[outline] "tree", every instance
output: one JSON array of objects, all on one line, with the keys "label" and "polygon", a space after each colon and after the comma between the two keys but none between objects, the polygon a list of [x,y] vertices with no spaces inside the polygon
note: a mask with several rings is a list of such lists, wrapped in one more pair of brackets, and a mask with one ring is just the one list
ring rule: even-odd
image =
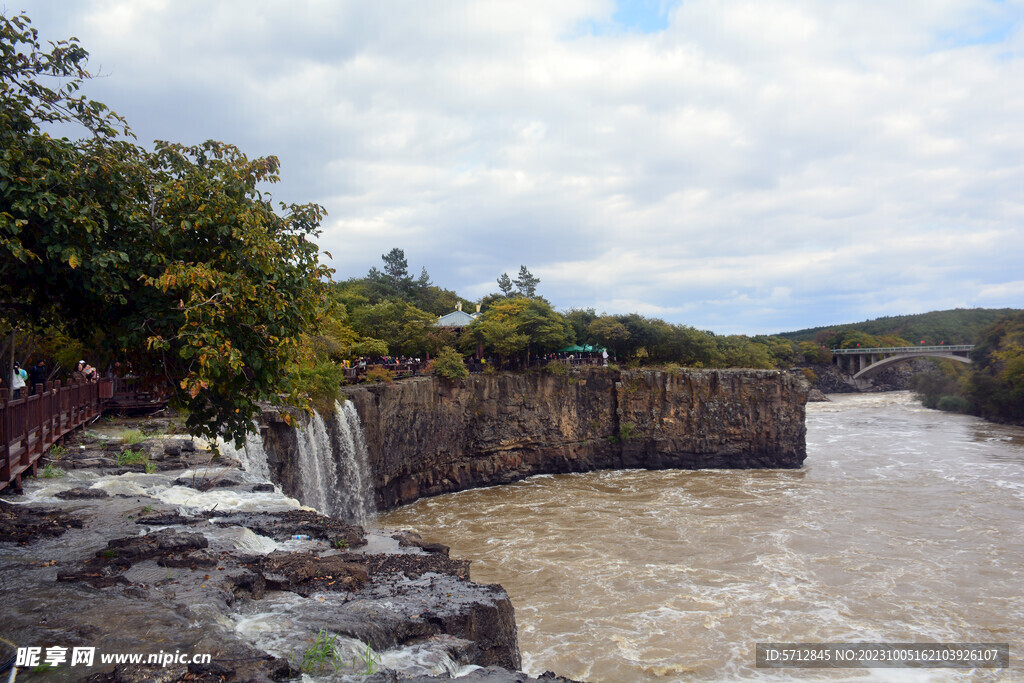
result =
[{"label": "tree", "polygon": [[462,355],[456,350],[449,346],[445,346],[438,353],[432,364],[433,373],[448,380],[465,379],[468,375],[468,371],[465,365]]},{"label": "tree", "polygon": [[592,321],[587,329],[588,338],[611,350],[614,357],[619,346],[629,338],[629,332],[624,325],[611,316],[603,316]]},{"label": "tree", "polygon": [[[213,141],[191,147],[158,141],[152,154],[117,136],[132,134],[123,120],[100,103],[75,94],[88,77],[87,52],[73,40],[55,43],[44,53],[26,15],[0,18],[0,299],[34,321],[59,320],[80,338],[102,329],[108,345],[129,356],[137,373],[164,379],[187,414],[192,433],[242,438],[260,409],[258,401],[278,401],[283,393],[295,405],[304,404],[292,381],[301,332],[315,329],[325,297],[323,282],[331,271],[320,264],[315,238],[324,212],[317,204],[283,206],[279,216],[258,186],[278,181],[279,163],[274,157],[251,160],[234,147]],[[81,126],[91,137],[74,142],[48,134],[43,126]]]},{"label": "tree", "polygon": [[482,341],[486,349],[500,355],[503,362],[505,357],[520,352],[539,354],[549,352],[566,345],[574,340],[573,330],[562,316],[552,309],[545,300],[519,297],[496,301],[471,328],[471,339]]},{"label": "tree", "polygon": [[509,298],[515,288],[512,281],[507,272],[501,275],[497,280],[499,288],[504,296]]},{"label": "tree", "polygon": [[384,272],[392,281],[396,287],[409,278],[408,271],[408,264],[403,250],[396,247],[392,249],[389,253],[381,256],[384,263]]},{"label": "tree", "polygon": [[[536,295],[536,286],[540,283],[540,279],[532,275],[525,265],[521,265],[519,275],[514,282],[518,292],[522,296],[528,298],[534,298]],[[501,283],[499,279],[499,287]]]}]

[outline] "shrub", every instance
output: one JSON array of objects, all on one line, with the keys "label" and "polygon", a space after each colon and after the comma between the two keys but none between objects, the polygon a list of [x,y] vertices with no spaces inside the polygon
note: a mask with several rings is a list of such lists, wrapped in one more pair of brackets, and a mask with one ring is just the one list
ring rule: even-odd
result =
[{"label": "shrub", "polygon": [[121,438],[126,445],[134,445],[147,439],[140,429],[130,429],[123,432],[122,431]]},{"label": "shrub", "polygon": [[568,367],[564,364],[556,360],[552,360],[543,367],[543,373],[554,376],[564,376],[568,375],[569,371]]},{"label": "shrub", "polygon": [[57,478],[65,476],[66,472],[62,469],[49,462],[43,469],[39,475],[43,478]]},{"label": "shrub", "polygon": [[314,407],[322,413],[328,412],[332,409],[339,392],[339,388],[345,379],[345,372],[344,368],[330,361],[326,361],[313,366],[303,367],[296,373],[296,384],[298,389],[310,399]]},{"label": "shrub", "polygon": [[391,371],[384,367],[379,365],[374,365],[368,369],[365,375],[365,381],[370,382],[379,382],[390,383],[394,381],[394,375]]},{"label": "shrub", "polygon": [[944,395],[937,401],[936,408],[939,410],[953,412],[964,413],[968,412],[970,406],[969,402],[965,397],[956,395]]},{"label": "shrub", "polygon": [[680,375],[682,371],[682,367],[677,363],[673,362],[670,362],[664,365],[664,371],[668,374],[674,376]]},{"label": "shrub", "polygon": [[469,375],[462,356],[458,351],[451,347],[445,346],[438,352],[431,365],[433,374],[449,380],[464,379]]},{"label": "shrub", "polygon": [[146,465],[148,462],[148,454],[142,451],[133,450],[129,449],[121,453],[118,457],[117,462],[119,466],[123,466]]},{"label": "shrub", "polygon": [[804,377],[812,386],[817,384],[818,378],[816,374],[812,369],[808,368],[802,368],[801,370]]}]

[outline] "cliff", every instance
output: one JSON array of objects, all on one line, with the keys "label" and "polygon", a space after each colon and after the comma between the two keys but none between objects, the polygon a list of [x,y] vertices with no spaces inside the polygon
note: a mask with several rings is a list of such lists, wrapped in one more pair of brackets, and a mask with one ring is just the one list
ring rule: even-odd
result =
[{"label": "cliff", "polygon": [[[430,377],[344,389],[361,417],[379,509],[386,509],[424,497],[471,488],[512,482],[535,474],[630,468],[798,468],[805,458],[804,408],[808,389],[799,375],[777,371],[735,370],[689,370],[676,373],[593,369],[560,376],[535,373],[476,375],[457,383]],[[283,425],[273,425],[265,440],[271,466],[286,492],[298,495],[292,454],[294,438]]]}]

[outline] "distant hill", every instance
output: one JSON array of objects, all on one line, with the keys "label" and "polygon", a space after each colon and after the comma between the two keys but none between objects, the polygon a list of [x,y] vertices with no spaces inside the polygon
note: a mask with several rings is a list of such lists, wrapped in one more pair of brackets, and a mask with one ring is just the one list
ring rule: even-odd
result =
[{"label": "distant hill", "polygon": [[790,332],[780,333],[776,335],[795,341],[814,341],[817,334],[824,331],[858,331],[876,337],[892,335],[916,344],[923,340],[929,344],[968,344],[975,343],[981,330],[1000,318],[1018,311],[1018,309],[963,309],[957,309],[902,316],[888,316],[862,322],[822,326]]}]

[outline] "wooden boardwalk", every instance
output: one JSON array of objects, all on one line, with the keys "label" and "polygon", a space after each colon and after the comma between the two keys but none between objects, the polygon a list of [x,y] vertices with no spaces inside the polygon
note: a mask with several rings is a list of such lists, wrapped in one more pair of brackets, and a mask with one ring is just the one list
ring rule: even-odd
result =
[{"label": "wooden boardwalk", "polygon": [[33,395],[25,396],[28,387],[22,389],[22,398],[10,399],[8,389],[0,390],[0,491],[11,485],[20,489],[22,476],[36,476],[39,459],[53,445],[70,432],[102,414],[106,410],[123,410],[166,406],[166,398],[138,390],[132,381],[121,379],[100,379],[63,385],[58,381],[36,385]]}]

